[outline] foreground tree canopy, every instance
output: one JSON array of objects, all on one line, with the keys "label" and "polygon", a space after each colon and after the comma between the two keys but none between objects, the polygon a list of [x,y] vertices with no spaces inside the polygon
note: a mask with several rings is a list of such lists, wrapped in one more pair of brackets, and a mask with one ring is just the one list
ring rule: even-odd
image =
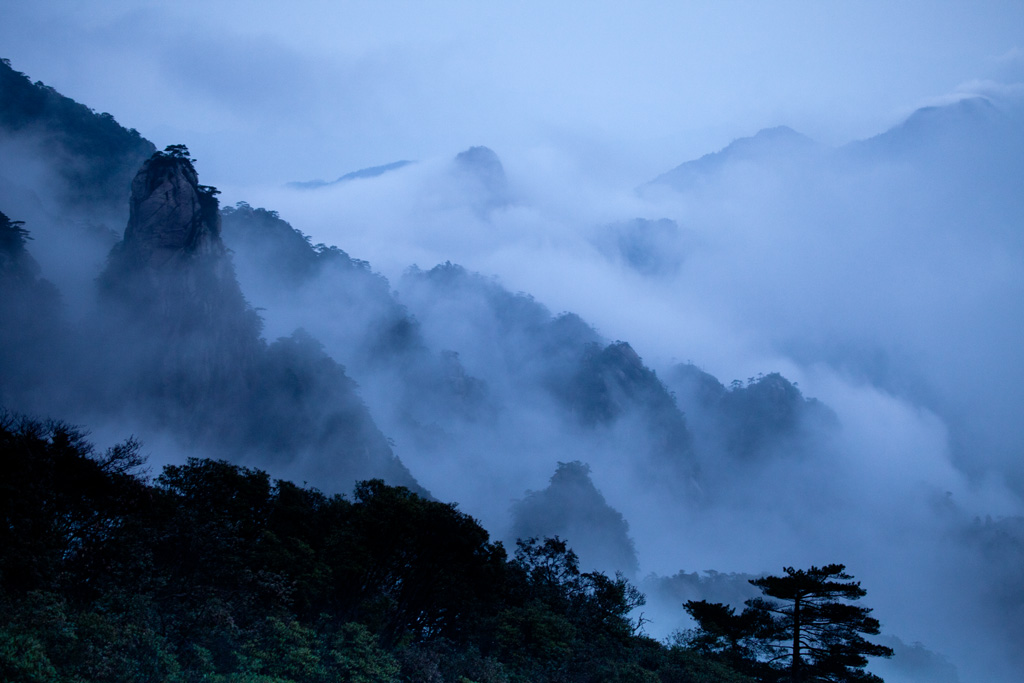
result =
[{"label": "foreground tree canopy", "polygon": [[129,440],[100,454],[79,430],[62,423],[43,423],[0,413],[0,680],[15,682],[197,681],[267,683],[347,681],[558,682],[641,681],[669,683],[750,681],[727,664],[684,647],[668,647],[642,635],[629,613],[644,597],[622,577],[582,572],[575,553],[559,538],[521,540],[513,558],[477,522],[454,507],[375,480],[360,483],[350,499],[271,478],[266,472],[219,461],[194,459],[165,469],[152,481],[145,476],[138,442]]}]

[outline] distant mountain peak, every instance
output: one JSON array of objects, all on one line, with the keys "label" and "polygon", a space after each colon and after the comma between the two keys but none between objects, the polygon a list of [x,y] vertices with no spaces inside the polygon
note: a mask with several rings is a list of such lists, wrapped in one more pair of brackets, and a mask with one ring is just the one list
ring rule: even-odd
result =
[{"label": "distant mountain peak", "polygon": [[477,204],[478,210],[485,211],[508,203],[509,195],[508,182],[502,162],[496,153],[488,147],[482,146],[474,146],[456,155],[454,162],[457,173],[464,178],[478,185],[481,195]]},{"label": "distant mountain peak", "polygon": [[933,121],[940,117],[950,118],[973,117],[983,117],[994,113],[996,108],[989,98],[982,96],[973,96],[960,99],[948,104],[928,106],[917,109],[906,119],[902,126],[912,126]]},{"label": "distant mountain peak", "polygon": [[786,126],[777,126],[760,130],[752,136],[738,138],[719,151],[706,154],[697,159],[685,162],[644,185],[641,189],[651,186],[664,185],[679,189],[689,185],[699,178],[718,172],[729,164],[742,161],[769,161],[773,159],[805,154],[819,147],[818,143],[804,135]]},{"label": "distant mountain peak", "polygon": [[456,163],[465,167],[474,168],[478,170],[488,169],[495,172],[500,171],[503,175],[504,171],[500,159],[494,151],[485,146],[472,146],[467,149],[457,154],[455,158]]},{"label": "distant mountain peak", "polygon": [[864,140],[852,142],[843,149],[856,155],[902,156],[906,154],[932,153],[948,158],[951,149],[980,149],[979,142],[985,139],[995,143],[1002,134],[1006,134],[1005,120],[996,104],[985,96],[971,96],[946,104],[928,106],[917,109],[900,123],[882,133]]},{"label": "distant mountain peak", "polygon": [[390,163],[361,169],[347,173],[332,181],[317,180],[303,181],[296,181],[287,183],[288,187],[299,189],[314,189],[348,182],[354,180],[367,179],[377,177],[415,163],[410,160],[400,160]]}]

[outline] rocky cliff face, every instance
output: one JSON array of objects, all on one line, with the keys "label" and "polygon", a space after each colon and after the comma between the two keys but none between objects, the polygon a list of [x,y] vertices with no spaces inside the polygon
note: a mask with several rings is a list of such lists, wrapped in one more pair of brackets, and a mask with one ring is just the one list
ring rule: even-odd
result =
[{"label": "rocky cliff face", "polygon": [[190,447],[228,460],[266,463],[320,482],[323,487],[347,491],[356,480],[377,477],[420,490],[412,476],[395,455],[359,397],[354,384],[317,341],[301,331],[267,345],[260,337],[262,322],[242,295],[229,253],[220,237],[220,215],[214,189],[202,186],[184,147],[171,147],[147,160],[132,182],[130,216],[123,240],[115,247],[100,281],[104,315],[99,321],[108,351],[105,363],[111,403],[179,436],[183,434]]},{"label": "rocky cliff face", "polygon": [[220,218],[213,189],[199,185],[196,172],[188,156],[158,153],[146,161],[131,184],[130,216],[124,237],[125,246],[135,258],[154,268],[163,267],[173,260],[201,254],[224,256],[225,250],[220,238]]},{"label": "rocky cliff face", "polygon": [[131,185],[130,216],[122,241],[115,246],[99,280],[102,306],[99,323],[111,352],[111,375],[122,379],[110,400],[116,403],[130,396],[148,412],[162,416],[172,424],[193,420],[197,409],[222,399],[223,391],[245,384],[262,348],[259,318],[242,296],[226,249],[220,239],[217,201],[212,190],[201,187],[187,150],[153,154],[136,175]]},{"label": "rocky cliff face", "polygon": [[144,320],[163,328],[166,333],[197,333],[204,337],[224,337],[242,351],[257,341],[260,324],[258,318],[244,300],[227,251],[220,237],[220,218],[214,189],[199,184],[195,169],[184,148],[171,147],[150,157],[135,176],[131,186],[130,215],[123,239],[114,249],[100,281],[107,298],[126,310],[134,321]]}]

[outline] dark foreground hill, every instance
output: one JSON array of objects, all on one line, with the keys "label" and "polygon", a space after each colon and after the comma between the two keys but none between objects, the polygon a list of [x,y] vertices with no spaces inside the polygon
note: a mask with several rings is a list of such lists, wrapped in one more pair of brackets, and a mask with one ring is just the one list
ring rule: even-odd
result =
[{"label": "dark foreground hill", "polygon": [[558,539],[523,541],[512,559],[477,522],[451,505],[426,500],[406,489],[375,480],[359,483],[351,499],[273,479],[262,471],[219,461],[194,459],[165,469],[154,481],[140,475],[139,443],[129,440],[101,454],[77,430],[58,423],[37,423],[5,414],[0,423],[0,616],[0,678],[6,681],[261,681],[265,682],[388,681],[536,681],[738,682],[747,680],[724,665],[680,647],[667,647],[641,635],[629,613],[643,598],[625,579],[580,571],[575,555]]}]

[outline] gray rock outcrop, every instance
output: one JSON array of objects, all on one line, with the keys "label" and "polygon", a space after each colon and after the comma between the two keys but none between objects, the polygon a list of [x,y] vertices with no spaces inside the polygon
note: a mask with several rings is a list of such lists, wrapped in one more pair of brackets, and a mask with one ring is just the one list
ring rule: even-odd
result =
[{"label": "gray rock outcrop", "polygon": [[346,491],[359,479],[380,478],[425,493],[395,454],[360,398],[355,384],[315,339],[301,330],[268,344],[260,336],[262,322],[242,294],[228,250],[220,236],[221,220],[215,190],[201,185],[185,147],[171,147],[147,160],[133,181],[129,221],[122,241],[112,250],[106,270],[100,278],[102,307],[99,321],[105,380],[111,407],[141,418],[144,423],[180,436],[191,450],[237,462],[258,462],[316,482],[323,488]]},{"label": "gray rock outcrop", "polygon": [[219,237],[220,218],[214,189],[201,186],[186,149],[173,147],[153,155],[136,174],[131,186],[130,215],[123,239],[112,249],[106,268],[99,279],[103,319],[97,322],[114,335],[111,344],[116,375],[123,377],[125,386],[117,390],[144,403],[156,401],[155,409],[171,421],[183,419],[205,403],[223,399],[223,390],[244,385],[261,351],[260,320],[241,293],[227,249]]},{"label": "gray rock outcrop", "polygon": [[213,190],[199,185],[196,172],[189,158],[160,153],[147,160],[135,177],[131,186],[130,216],[124,237],[125,248],[139,261],[156,268],[162,267],[175,258],[196,254],[225,255],[225,249],[219,238],[220,218]]}]

